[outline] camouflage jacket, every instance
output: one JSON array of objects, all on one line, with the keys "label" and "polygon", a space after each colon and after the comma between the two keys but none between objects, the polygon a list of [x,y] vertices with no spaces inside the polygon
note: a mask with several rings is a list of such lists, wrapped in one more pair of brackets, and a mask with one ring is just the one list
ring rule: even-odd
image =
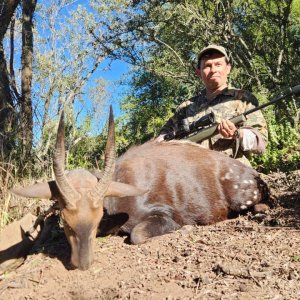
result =
[{"label": "camouflage jacket", "polygon": [[[175,113],[162,128],[159,135],[163,135],[171,133],[176,133],[186,121],[191,124],[210,112],[214,112],[217,124],[222,119],[229,119],[245,112],[257,106],[258,106],[258,101],[254,95],[247,91],[236,89],[225,88],[218,96],[211,100],[206,99],[206,89],[202,90],[200,94],[180,104],[177,108]],[[247,121],[243,124],[239,124],[239,128],[245,127],[253,131],[259,140],[266,144],[268,136],[267,127],[266,123],[261,111],[257,111],[247,116]],[[236,146],[234,139],[225,139],[219,134],[209,139],[201,142],[201,145],[214,150],[223,152],[228,155],[232,156],[235,152]],[[250,151],[246,152],[239,148],[238,153],[236,157],[247,164],[249,164],[248,160],[244,157],[249,157]],[[262,152],[258,150],[250,152]]]}]

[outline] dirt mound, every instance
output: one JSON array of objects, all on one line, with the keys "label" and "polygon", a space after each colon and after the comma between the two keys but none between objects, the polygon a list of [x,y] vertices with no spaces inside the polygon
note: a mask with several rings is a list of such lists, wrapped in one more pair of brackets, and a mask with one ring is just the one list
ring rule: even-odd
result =
[{"label": "dirt mound", "polygon": [[126,237],[114,236],[97,239],[94,264],[88,271],[70,270],[68,266],[70,249],[62,230],[55,230],[44,244],[40,245],[36,252],[28,256],[23,265],[15,271],[2,276],[0,283],[0,299],[146,299],[300,299],[300,171],[289,174],[273,174],[265,178],[271,187],[276,206],[266,214],[246,215],[210,226],[187,226],[173,233],[152,239],[145,244],[138,246],[128,245]]}]

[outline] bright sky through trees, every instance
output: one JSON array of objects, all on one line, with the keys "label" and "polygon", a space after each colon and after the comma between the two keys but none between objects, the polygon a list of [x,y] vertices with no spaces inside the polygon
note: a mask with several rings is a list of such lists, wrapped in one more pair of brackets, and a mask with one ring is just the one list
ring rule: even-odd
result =
[{"label": "bright sky through trees", "polygon": [[[91,77],[91,80],[87,84],[87,88],[92,88],[93,82],[96,79],[103,78],[107,83],[107,92],[109,96],[109,104],[112,104],[114,112],[115,117],[119,117],[121,113],[120,104],[120,100],[124,94],[127,86],[125,84],[121,85],[119,81],[123,79],[123,76],[128,75],[129,70],[130,66],[126,63],[119,60],[111,61],[106,59],[95,72]],[[69,17],[73,9],[74,11],[79,5],[90,11],[90,2],[85,0],[76,0],[71,4],[64,9],[63,8],[62,13]],[[49,1],[46,0],[41,0],[40,3],[44,5]],[[104,124],[106,121],[104,119]]]},{"label": "bright sky through trees", "polygon": [[[33,84],[37,91],[37,96],[41,98],[45,96],[51,88],[46,86],[52,84],[55,80],[60,81],[65,91],[61,92],[56,89],[56,94],[53,98],[52,103],[57,102],[59,97],[63,96],[68,98],[67,94],[71,92],[72,88],[72,84],[67,83],[71,80],[79,82],[83,78],[94,68],[95,62],[98,54],[94,53],[91,47],[91,37],[87,31],[86,24],[95,22],[93,18],[94,11],[90,8],[90,2],[86,1],[70,1],[66,0],[58,2],[41,0],[35,15],[35,24],[37,35],[35,41],[35,55],[36,65],[39,69],[40,75]],[[104,57],[101,62],[82,87],[74,104],[74,112],[79,125],[85,120],[87,115],[93,115],[92,119],[91,134],[97,134],[106,122],[106,118],[108,115],[108,104],[113,104],[115,118],[121,114],[119,103],[122,96],[126,90],[126,85],[121,85],[120,82],[124,74],[128,72],[129,68],[128,64],[121,61],[112,61]],[[47,60],[49,60],[55,73],[47,74]],[[38,107],[37,111],[43,111],[44,107],[44,103],[36,99]],[[101,56],[101,50],[95,49],[95,52],[99,51]],[[40,92],[42,87],[45,92]],[[46,69],[44,74],[42,68]],[[53,78],[48,80],[48,76]],[[54,109],[54,118],[56,109]],[[85,19],[81,18],[82,14]],[[48,18],[44,17],[48,14]]]}]

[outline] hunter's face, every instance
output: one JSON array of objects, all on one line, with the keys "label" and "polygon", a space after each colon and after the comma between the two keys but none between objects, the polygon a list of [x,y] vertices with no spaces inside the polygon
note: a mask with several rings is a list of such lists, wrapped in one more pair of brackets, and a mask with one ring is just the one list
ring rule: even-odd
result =
[{"label": "hunter's face", "polygon": [[229,74],[231,69],[231,65],[227,63],[224,56],[220,53],[216,53],[211,56],[207,58],[205,57],[201,58],[200,71],[199,75],[205,85],[207,89],[213,90],[222,89],[227,86],[227,78]]}]

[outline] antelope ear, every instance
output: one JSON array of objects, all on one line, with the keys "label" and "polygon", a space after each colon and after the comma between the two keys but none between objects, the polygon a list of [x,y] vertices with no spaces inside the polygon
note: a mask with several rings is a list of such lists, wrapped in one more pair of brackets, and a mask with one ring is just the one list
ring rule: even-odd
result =
[{"label": "antelope ear", "polygon": [[28,198],[37,198],[52,199],[56,198],[59,193],[58,188],[55,181],[48,181],[50,182],[38,183],[30,186],[24,187],[14,188],[10,190],[10,192],[19,196],[25,197]]},{"label": "antelope ear", "polygon": [[139,196],[144,194],[149,191],[147,190],[138,188],[132,185],[127,184],[113,181],[110,184],[105,196],[125,197],[128,196]]}]

